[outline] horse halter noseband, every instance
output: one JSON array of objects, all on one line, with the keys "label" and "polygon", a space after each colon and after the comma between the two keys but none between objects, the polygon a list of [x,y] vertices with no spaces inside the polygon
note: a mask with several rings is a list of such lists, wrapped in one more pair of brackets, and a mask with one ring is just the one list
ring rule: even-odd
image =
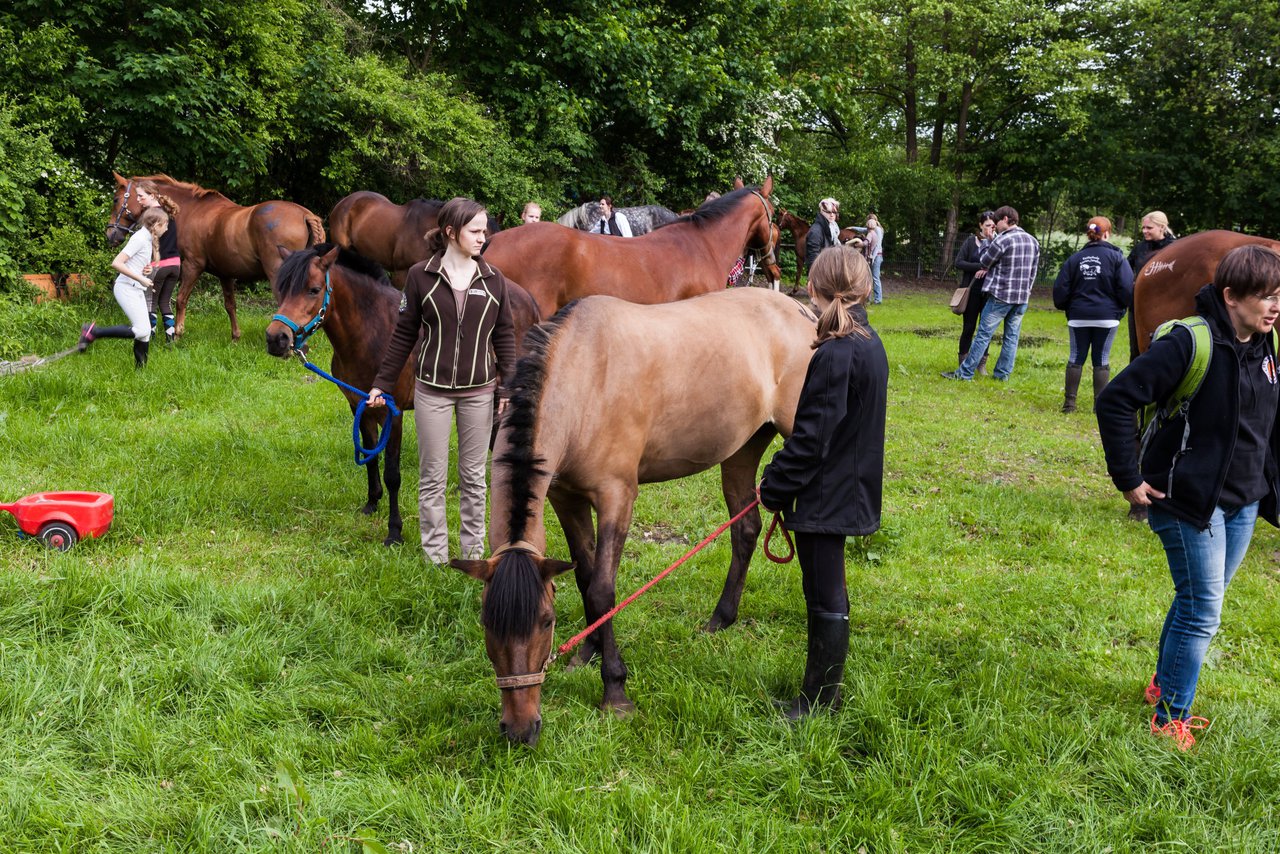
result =
[{"label": "horse halter noseband", "polygon": [[[138,229],[137,217],[128,210],[129,199],[132,193],[132,180],[128,180],[126,185],[122,201],[114,219],[108,226],[108,231],[123,231],[128,235],[133,233]],[[127,216],[131,224],[127,227],[121,224],[122,219]]]},{"label": "horse halter noseband", "polygon": [[301,327],[289,318],[279,313],[273,315],[272,320],[281,322],[293,332],[293,351],[300,352],[308,339],[324,322],[330,305],[332,290],[330,282],[330,270],[325,271],[325,290],[322,304],[318,312],[311,320]]},{"label": "horse halter noseband", "polygon": [[[533,687],[544,683],[549,667],[557,657],[553,643],[542,666],[535,672],[495,677],[497,686],[501,690],[506,690]],[[522,540],[505,544],[494,551],[490,557],[497,557],[508,552],[523,552],[536,557],[543,557],[542,552],[529,542]],[[553,608],[551,632],[554,639],[556,623]]]}]

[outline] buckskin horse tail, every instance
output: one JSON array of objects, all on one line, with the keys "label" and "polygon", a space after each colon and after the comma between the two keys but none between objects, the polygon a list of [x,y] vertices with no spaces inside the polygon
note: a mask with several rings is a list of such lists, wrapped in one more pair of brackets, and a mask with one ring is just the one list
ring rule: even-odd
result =
[{"label": "buckskin horse tail", "polygon": [[307,248],[320,244],[325,242],[325,232],[320,218],[314,214],[308,213],[305,219],[308,230],[308,237]]}]

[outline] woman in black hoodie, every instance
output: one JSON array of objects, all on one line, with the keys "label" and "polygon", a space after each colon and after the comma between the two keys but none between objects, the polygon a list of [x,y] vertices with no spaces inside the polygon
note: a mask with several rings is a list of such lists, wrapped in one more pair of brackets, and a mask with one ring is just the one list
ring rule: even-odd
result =
[{"label": "woman in black hoodie", "polygon": [[1109,242],[1111,224],[1108,218],[1099,215],[1088,222],[1086,230],[1087,245],[1067,260],[1057,277],[1053,290],[1054,305],[1067,313],[1070,341],[1070,350],[1065,379],[1063,413],[1074,412],[1085,360],[1092,350],[1092,386],[1094,401],[1108,382],[1110,351],[1119,323],[1132,299],[1132,273],[1120,250]]},{"label": "woman in black hoodie", "polygon": [[1280,528],[1277,514],[1280,404],[1274,326],[1280,315],[1280,253],[1259,245],[1247,245],[1231,251],[1218,267],[1214,283],[1204,287],[1196,297],[1197,312],[1206,319],[1211,337],[1211,354],[1201,386],[1183,410],[1174,411],[1144,439],[1140,460],[1132,437],[1135,414],[1150,403],[1166,403],[1193,364],[1194,334],[1184,325],[1159,338],[1106,388],[1097,401],[1097,416],[1109,474],[1131,504],[1149,505],[1149,524],[1162,542],[1176,591],[1160,637],[1156,671],[1146,689],[1146,700],[1157,707],[1150,724],[1152,733],[1172,737],[1184,751],[1196,742],[1192,730],[1203,729],[1209,721],[1190,714],[1201,666],[1220,621],[1224,593],[1247,550],[1258,515]]}]

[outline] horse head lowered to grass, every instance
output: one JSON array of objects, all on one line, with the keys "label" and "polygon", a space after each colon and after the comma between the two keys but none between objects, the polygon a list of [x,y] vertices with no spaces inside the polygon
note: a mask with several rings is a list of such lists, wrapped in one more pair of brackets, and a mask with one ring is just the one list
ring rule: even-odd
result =
[{"label": "horse head lowered to grass", "polygon": [[[614,604],[616,577],[640,484],[680,478],[719,465],[724,498],[731,518],[752,504],[759,461],[775,434],[789,435],[815,336],[815,318],[808,309],[789,297],[764,289],[734,289],[665,305],[638,305],[607,297],[591,297],[575,302],[527,335],[530,354],[519,363],[511,406],[500,427],[492,465],[490,555],[486,560],[454,560],[451,565],[484,582],[481,614],[487,649],[502,690],[501,730],[510,740],[533,744],[540,732],[541,683],[553,640],[555,620],[553,577],[573,566],[588,624],[607,612]],[[713,631],[735,622],[745,577],[762,523],[755,508],[731,527],[732,556],[724,589],[706,628]],[[604,692],[602,708],[625,711],[633,707],[624,690],[627,671],[614,638],[612,619],[593,634],[574,659],[581,662],[600,654]],[[572,563],[545,557],[544,503],[549,498],[565,534]]]}]

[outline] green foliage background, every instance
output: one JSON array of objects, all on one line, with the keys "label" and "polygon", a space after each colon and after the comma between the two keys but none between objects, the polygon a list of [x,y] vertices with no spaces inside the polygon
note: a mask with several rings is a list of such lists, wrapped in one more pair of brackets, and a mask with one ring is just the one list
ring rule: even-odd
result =
[{"label": "green foliage background", "polygon": [[0,12],[0,278],[14,288],[14,270],[57,272],[100,264],[101,200],[111,173],[163,172],[221,190],[243,203],[283,196],[322,213],[356,189],[375,189],[396,200],[464,194],[482,199],[509,223],[530,198],[555,213],[606,191],[628,202],[687,208],[740,175],[750,182],[774,174],[781,203],[807,217],[826,194],[840,198],[851,221],[874,209],[888,226],[890,258],[923,259],[925,268],[942,271],[976,210],[1011,202],[1040,234],[1076,231],[1087,216],[1105,212],[1130,237],[1147,209],[1165,209],[1178,233],[1219,226],[1273,234],[1280,230],[1280,121],[1270,100],[1279,87],[1280,0],[1109,0],[1084,6],[1057,3],[853,0],[590,2],[586,0],[375,0],[283,0],[268,7],[243,0],[129,2],[15,0]]}]

